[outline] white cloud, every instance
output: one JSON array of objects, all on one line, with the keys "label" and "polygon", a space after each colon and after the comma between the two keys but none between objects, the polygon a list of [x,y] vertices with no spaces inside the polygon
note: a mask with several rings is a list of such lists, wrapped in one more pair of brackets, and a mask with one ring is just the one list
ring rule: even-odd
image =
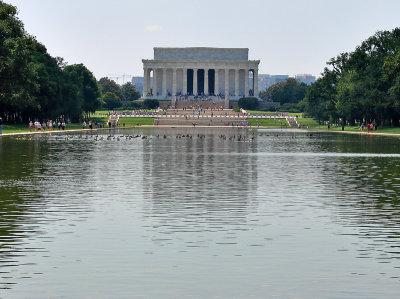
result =
[{"label": "white cloud", "polygon": [[161,31],[162,29],[163,28],[159,25],[149,25],[144,27],[145,31],[153,32],[154,31]]}]

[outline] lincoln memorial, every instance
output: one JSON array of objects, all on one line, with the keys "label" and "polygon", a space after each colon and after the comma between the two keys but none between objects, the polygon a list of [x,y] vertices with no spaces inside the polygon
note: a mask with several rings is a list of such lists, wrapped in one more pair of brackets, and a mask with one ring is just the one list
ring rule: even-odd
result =
[{"label": "lincoln memorial", "polygon": [[[171,100],[171,104],[175,104],[176,100],[183,99],[191,99],[201,97],[206,97],[214,101],[225,101],[225,105],[229,106],[229,100],[237,100],[242,97],[253,96],[258,96],[258,70],[259,60],[248,60],[248,48],[211,48],[201,47],[179,48],[160,48],[156,47],[154,50],[154,59],[151,60],[143,59],[144,76],[143,91],[143,98],[155,98],[161,100]],[[249,81],[249,74],[252,74]],[[253,83],[249,87],[249,82]]]}]

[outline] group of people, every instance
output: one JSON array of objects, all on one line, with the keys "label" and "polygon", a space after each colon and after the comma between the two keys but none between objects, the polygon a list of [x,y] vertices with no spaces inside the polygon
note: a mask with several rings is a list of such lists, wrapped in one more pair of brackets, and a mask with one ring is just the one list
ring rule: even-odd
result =
[{"label": "group of people", "polygon": [[50,120],[46,122],[44,120],[41,124],[39,121],[32,122],[31,120],[29,123],[29,129],[31,133],[34,129],[36,132],[49,130],[49,131],[53,130],[54,127],[57,126],[59,130],[65,130],[66,126],[65,120],[60,121],[60,119],[57,123],[54,121]]},{"label": "group of people", "polygon": [[378,127],[379,126],[375,123],[373,124],[367,123],[366,127],[363,122],[360,127],[361,132],[364,132],[365,127],[366,128],[368,133],[370,133],[370,131],[377,131]]}]

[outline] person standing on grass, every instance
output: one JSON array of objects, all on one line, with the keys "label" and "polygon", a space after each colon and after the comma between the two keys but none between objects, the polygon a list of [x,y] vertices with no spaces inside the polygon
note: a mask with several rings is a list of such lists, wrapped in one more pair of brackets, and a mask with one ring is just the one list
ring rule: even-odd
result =
[{"label": "person standing on grass", "polygon": [[33,123],[31,120],[29,123],[29,129],[31,133],[33,128]]},{"label": "person standing on grass", "polygon": [[61,125],[62,126],[62,130],[65,130],[66,125],[64,120]]},{"label": "person standing on grass", "polygon": [[0,135],[2,135],[3,125],[3,121],[1,117],[0,118]]},{"label": "person standing on grass", "polygon": [[86,121],[84,119],[82,126],[83,124],[83,129],[86,129]]}]

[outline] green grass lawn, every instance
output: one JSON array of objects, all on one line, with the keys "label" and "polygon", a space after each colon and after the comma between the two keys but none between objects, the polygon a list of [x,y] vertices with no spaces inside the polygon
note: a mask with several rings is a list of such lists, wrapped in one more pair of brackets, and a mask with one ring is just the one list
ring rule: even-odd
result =
[{"label": "green grass lawn", "polygon": [[315,119],[311,118],[301,118],[299,117],[296,119],[298,124],[300,124],[304,126],[317,126],[319,125],[317,121]]},{"label": "green grass lawn", "polygon": [[[28,124],[10,124],[12,125],[7,124],[5,125],[3,125],[3,134],[14,133],[20,133],[31,132],[29,129]],[[66,130],[82,129],[82,124],[78,123],[73,123],[69,124],[66,124]],[[58,131],[60,130],[56,127],[54,127],[52,131]],[[35,132],[34,128],[33,130],[32,128],[32,132]]]},{"label": "green grass lawn", "polygon": [[155,118],[150,117],[152,118],[130,117],[123,117],[119,118],[119,126],[123,128],[123,124],[125,124],[125,127],[130,127],[140,125],[154,125],[155,119]]},{"label": "green grass lawn", "polygon": [[271,127],[278,127],[280,128],[282,123],[283,128],[288,126],[288,124],[285,119],[275,119],[277,120],[271,119],[266,119],[262,118],[258,119],[254,118],[248,118],[248,121],[251,126],[257,126],[257,122],[258,122],[260,126]]},{"label": "green grass lawn", "polygon": [[[272,114],[279,113],[277,114],[284,113],[286,112],[283,112],[267,111],[255,110],[246,110],[246,112],[253,114]],[[288,113],[288,115],[293,116],[301,116],[304,114],[301,112],[297,112],[299,113]]]},{"label": "green grass lawn", "polygon": [[252,110],[246,110],[246,112],[253,114],[274,114],[277,113],[272,111],[268,111]]},{"label": "green grass lawn", "polygon": [[[94,114],[92,115],[96,116],[100,116],[109,115],[107,114],[111,111],[107,110],[96,110]],[[155,109],[141,109],[142,112],[145,111],[149,113],[151,113],[155,112]],[[131,112],[134,110],[130,109],[116,109],[113,111],[120,111],[124,112],[127,111]]]}]

